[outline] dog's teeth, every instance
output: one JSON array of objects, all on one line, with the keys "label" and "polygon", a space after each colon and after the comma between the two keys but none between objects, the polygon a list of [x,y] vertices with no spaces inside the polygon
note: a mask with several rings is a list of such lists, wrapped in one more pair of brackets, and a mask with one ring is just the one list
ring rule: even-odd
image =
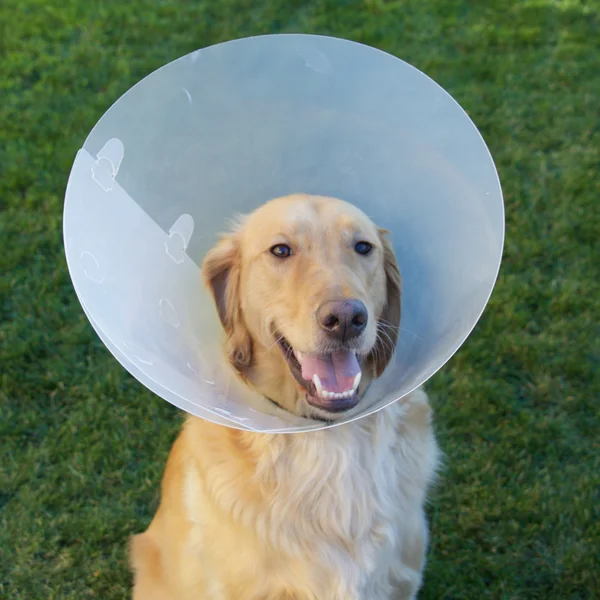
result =
[{"label": "dog's teeth", "polygon": [[313,377],[313,382],[315,386],[318,395],[321,396],[323,393],[323,389],[322,384],[318,375],[319,374],[314,374]]},{"label": "dog's teeth", "polygon": [[342,399],[347,399],[351,397],[355,394],[356,388],[346,390],[343,392],[334,392],[323,389],[322,384],[317,374],[313,375],[313,382],[315,386],[317,394],[322,398],[326,400],[330,400],[335,399],[339,400]]},{"label": "dog's teeth", "polygon": [[354,392],[358,389],[361,380],[362,374],[362,372],[359,372],[356,376],[353,383],[353,387],[351,391]]}]

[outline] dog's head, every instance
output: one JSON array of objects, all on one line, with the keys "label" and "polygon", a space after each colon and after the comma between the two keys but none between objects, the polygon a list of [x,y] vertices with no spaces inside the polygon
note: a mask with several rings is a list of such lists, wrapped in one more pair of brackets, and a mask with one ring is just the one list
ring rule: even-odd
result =
[{"label": "dog's head", "polygon": [[400,273],[385,231],[376,227],[369,218],[354,206],[337,199],[304,195],[293,195],[269,201],[239,223],[233,232],[225,236],[206,255],[202,267],[204,278],[213,294],[227,339],[227,352],[231,364],[250,385],[281,406],[297,414],[331,420],[355,408],[372,379],[381,375],[394,354],[400,318]]}]

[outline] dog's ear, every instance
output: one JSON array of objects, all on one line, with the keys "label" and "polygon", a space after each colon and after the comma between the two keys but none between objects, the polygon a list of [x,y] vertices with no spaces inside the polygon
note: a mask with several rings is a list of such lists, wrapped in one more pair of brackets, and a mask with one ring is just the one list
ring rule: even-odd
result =
[{"label": "dog's ear", "polygon": [[202,272],[205,283],[211,291],[215,302],[222,325],[227,337],[226,342],[226,352],[231,363],[236,370],[242,372],[251,365],[252,357],[252,340],[244,320],[241,307],[240,294],[241,260],[238,235],[234,233],[222,237],[220,241],[207,253],[202,264]]},{"label": "dog's ear", "polygon": [[381,376],[393,356],[396,346],[399,330],[401,314],[401,276],[395,255],[391,244],[387,238],[388,231],[380,228],[379,235],[383,250],[383,261],[386,280],[386,303],[378,322],[378,336],[376,344],[371,355],[377,377]]}]

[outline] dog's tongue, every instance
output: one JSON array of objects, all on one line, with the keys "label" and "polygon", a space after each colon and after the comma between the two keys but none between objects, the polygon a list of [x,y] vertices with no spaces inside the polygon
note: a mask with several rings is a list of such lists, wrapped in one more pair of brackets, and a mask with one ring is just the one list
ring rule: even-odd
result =
[{"label": "dog's tongue", "polygon": [[315,374],[317,374],[321,382],[323,389],[332,392],[341,393],[353,388],[353,384],[356,377],[360,372],[360,366],[355,353],[350,351],[339,351],[326,355],[306,354],[296,355],[301,367],[303,380],[312,381]]}]

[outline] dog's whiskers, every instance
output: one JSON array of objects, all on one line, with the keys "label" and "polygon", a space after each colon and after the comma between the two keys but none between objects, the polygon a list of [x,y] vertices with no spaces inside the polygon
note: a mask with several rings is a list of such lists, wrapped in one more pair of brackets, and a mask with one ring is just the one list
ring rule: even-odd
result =
[{"label": "dog's whiskers", "polygon": [[378,343],[375,344],[374,350],[380,352],[387,350],[390,352],[392,359],[396,353],[396,344],[390,335],[385,329],[384,327],[380,327],[378,323],[377,330],[377,337]]},{"label": "dog's whiskers", "polygon": [[381,318],[380,320],[379,318],[377,325],[381,325],[382,327],[386,327],[386,328],[398,331],[402,328],[398,326],[393,324],[386,320]]},{"label": "dog's whiskers", "polygon": [[285,336],[281,335],[277,337],[274,342],[267,347],[267,350],[270,350],[275,346],[281,342],[284,341],[284,337]]}]

